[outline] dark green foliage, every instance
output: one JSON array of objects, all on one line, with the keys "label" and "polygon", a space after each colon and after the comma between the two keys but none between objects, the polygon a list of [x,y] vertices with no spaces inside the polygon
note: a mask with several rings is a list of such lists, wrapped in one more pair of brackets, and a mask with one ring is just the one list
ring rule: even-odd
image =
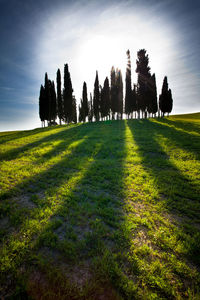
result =
[{"label": "dark green foliage", "polygon": [[148,97],[147,106],[147,110],[149,114],[154,114],[156,113],[158,109],[157,100],[157,94],[156,81],[155,74],[153,74],[150,79],[149,81],[148,90]]},{"label": "dark green foliage", "polygon": [[74,123],[77,123],[77,111],[76,100],[75,96],[72,96],[72,117],[71,121]]},{"label": "dark green foliage", "polygon": [[64,69],[64,88],[63,92],[64,108],[64,114],[65,122],[68,123],[72,122],[72,107],[73,99],[72,95],[73,91],[72,86],[70,75],[68,68],[68,64],[65,64]]},{"label": "dark green foliage", "polygon": [[79,108],[79,122],[80,122],[84,121],[85,118],[83,108],[83,101],[81,98]]},{"label": "dark green foliage", "polygon": [[121,70],[117,69],[116,72],[116,85],[117,97],[116,101],[118,102],[116,104],[117,108],[118,118],[122,119],[123,113],[123,86],[122,75]]},{"label": "dark green foliage", "polygon": [[56,95],[54,82],[48,79],[48,76],[46,72],[45,74],[45,81],[44,90],[43,101],[44,105],[43,118],[48,121],[48,124],[51,124],[51,122],[55,122],[55,120],[57,116],[56,96]]},{"label": "dark green foliage", "polygon": [[129,50],[126,52],[128,61],[126,71],[126,80],[125,78],[126,83],[125,100],[125,112],[129,119],[130,112],[131,114],[132,109],[131,105],[132,99],[133,93],[132,95],[131,80],[131,65],[130,56],[130,52]]},{"label": "dark green foliage", "polygon": [[171,89],[169,89],[168,96],[168,111],[166,112],[171,113],[173,106],[173,101],[172,96]]},{"label": "dark green foliage", "polygon": [[41,85],[39,99],[39,115],[42,123],[43,122],[45,121],[45,90],[43,86],[44,85]]},{"label": "dark green foliage", "polygon": [[46,106],[45,113],[45,120],[50,121],[50,113],[49,115],[50,109],[50,92],[49,81],[47,73],[45,73],[45,83],[44,87],[45,91],[45,108]]},{"label": "dark green foliage", "polygon": [[109,81],[107,76],[104,82],[104,85],[101,91],[100,107],[101,117],[102,118],[109,117],[110,120],[110,94]]},{"label": "dark green foliage", "polygon": [[152,85],[153,83],[152,92],[152,109],[151,113],[153,114],[156,114],[158,110],[157,95],[156,79],[155,74],[153,74],[152,77]]},{"label": "dark green foliage", "polygon": [[93,116],[93,110],[92,99],[92,95],[90,92],[90,99],[88,105],[89,110],[88,111],[88,121],[91,122],[92,122]]},{"label": "dark green foliage", "polygon": [[93,106],[94,116],[96,121],[99,121],[99,112],[100,106],[99,108],[100,104],[100,99],[99,84],[98,73],[96,70],[96,75],[94,87],[94,93],[93,102]]},{"label": "dark green foliage", "polygon": [[162,116],[166,115],[164,114],[166,113],[170,113],[172,109],[173,102],[172,98],[171,89],[168,89],[168,87],[167,76],[165,76],[163,81],[162,92],[160,96],[159,97],[159,107],[162,113]]},{"label": "dark green foliage", "polygon": [[85,81],[83,85],[82,100],[83,100],[82,104],[83,108],[83,120],[85,123],[86,118],[88,115],[88,105],[87,90],[87,86]]},{"label": "dark green foliage", "polygon": [[117,112],[116,101],[117,97],[116,82],[116,75],[114,66],[112,66],[111,71],[111,89],[110,93],[111,105],[112,119],[116,118],[115,117],[115,113]]},{"label": "dark green foliage", "polygon": [[136,111],[137,111],[137,89],[135,84],[134,83],[134,87],[132,91],[131,104],[131,111],[132,113]]},{"label": "dark green foliage", "polygon": [[111,69],[111,80],[110,99],[111,105],[112,119],[115,119],[115,115],[117,112],[117,117],[120,118],[118,117],[122,118],[123,110],[123,86],[121,70],[117,69],[115,71],[115,68],[113,66]]},{"label": "dark green foliage", "polygon": [[56,99],[56,95],[54,81],[50,81],[49,79],[50,93],[50,103],[49,108],[50,106],[49,116],[49,120],[55,122],[57,116]]},{"label": "dark green foliage", "polygon": [[60,69],[58,69],[57,72],[57,105],[58,113],[58,117],[60,121],[60,126],[61,124],[61,119],[62,121],[64,116],[63,107],[63,103],[61,89],[61,76]]},{"label": "dark green foliage", "polygon": [[138,114],[140,110],[141,112],[142,110],[143,117],[146,112],[148,105],[149,97],[150,93],[149,89],[151,82],[151,78],[150,67],[148,66],[149,62],[148,54],[147,56],[146,54],[146,50],[144,49],[142,49],[137,52],[138,59],[136,61],[137,66],[136,71],[137,74],[138,72]]}]

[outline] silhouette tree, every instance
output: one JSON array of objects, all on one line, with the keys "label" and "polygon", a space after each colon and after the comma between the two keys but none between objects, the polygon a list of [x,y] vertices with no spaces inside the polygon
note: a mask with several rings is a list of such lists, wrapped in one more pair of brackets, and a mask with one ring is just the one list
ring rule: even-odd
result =
[{"label": "silhouette tree", "polygon": [[150,83],[151,79],[150,67],[148,66],[149,62],[148,54],[147,56],[146,54],[146,50],[144,49],[142,49],[138,51],[137,54],[138,59],[136,61],[136,65],[137,65],[136,69],[136,73],[138,73],[138,117],[140,117],[140,111],[142,111],[142,116],[144,117],[146,114],[148,104]]},{"label": "silhouette tree", "polygon": [[169,89],[168,94],[168,112],[167,110],[168,116],[170,112],[171,113],[173,106],[173,102],[171,89]]},{"label": "silhouette tree", "polygon": [[107,76],[104,82],[103,90],[104,100],[103,105],[104,117],[106,117],[110,119],[110,93],[109,80]]},{"label": "silhouette tree", "polygon": [[77,109],[76,100],[75,96],[72,96],[72,116],[71,121],[75,123],[77,123]]},{"label": "silhouette tree", "polygon": [[118,119],[122,119],[123,115],[123,86],[122,75],[121,70],[117,69],[116,72],[116,77],[115,75],[116,81],[116,92],[117,96],[116,100],[116,104],[117,110],[116,108],[117,113],[117,117]]},{"label": "silhouette tree", "polygon": [[45,90],[42,84],[40,88],[39,103],[39,116],[42,123],[42,127],[45,127],[45,109],[46,111],[45,103],[46,105],[45,98]]},{"label": "silhouette tree", "polygon": [[90,99],[88,105],[88,109],[89,107],[88,112],[88,121],[91,122],[92,122],[93,118],[93,110],[92,99],[92,95],[90,92]]},{"label": "silhouette tree", "polygon": [[157,94],[156,79],[155,74],[153,74],[152,77],[152,86],[153,84],[152,91],[152,112],[151,110],[152,116],[154,113],[154,117],[158,110]]},{"label": "silhouette tree", "polygon": [[54,81],[49,80],[50,97],[50,102],[49,100],[50,106],[49,104],[50,109],[49,114],[49,120],[50,122],[54,122],[54,124],[57,116],[57,114],[56,99],[56,95]]},{"label": "silhouette tree", "polygon": [[96,75],[94,87],[94,91],[93,104],[93,109],[95,120],[95,121],[99,121],[99,113],[100,97],[99,84],[98,73],[96,70]]},{"label": "silhouette tree", "polygon": [[88,105],[87,90],[87,86],[85,81],[83,84],[82,100],[83,100],[82,106],[83,112],[84,113],[83,116],[83,120],[85,123],[86,118],[88,115]]},{"label": "silhouette tree", "polygon": [[137,111],[137,87],[134,83],[134,85],[131,96],[130,111],[132,115],[134,114],[132,113]]},{"label": "silhouette tree", "polygon": [[64,110],[64,114],[65,122],[68,123],[72,122],[72,107],[73,99],[72,95],[73,91],[72,86],[70,75],[67,64],[65,64],[64,69],[64,87],[63,92]]},{"label": "silhouette tree", "polygon": [[131,104],[132,100],[132,96],[131,79],[131,67],[130,52],[128,49],[126,53],[127,54],[127,58],[128,62],[127,61],[126,76],[126,80],[125,78],[126,83],[125,98],[125,113],[129,120],[129,116],[132,110]]},{"label": "silhouette tree", "polygon": [[166,112],[169,114],[171,112],[173,104],[171,89],[168,89],[168,85],[167,76],[165,76],[163,81],[162,92],[160,96],[159,97],[159,107],[162,113],[162,116],[163,118]]},{"label": "silhouette tree", "polygon": [[63,106],[63,102],[61,90],[61,73],[59,68],[57,71],[57,104],[58,116],[60,125],[61,125],[61,121],[62,121],[64,117]]},{"label": "silhouette tree", "polygon": [[116,74],[114,66],[112,66],[111,71],[111,84],[110,93],[111,107],[112,117],[113,121],[115,118],[115,114],[117,111],[117,104],[116,106],[117,101],[117,97],[116,80]]},{"label": "silhouette tree", "polygon": [[51,97],[50,93],[50,89],[48,75],[49,74],[45,73],[45,85],[44,83],[45,97],[44,95],[45,99],[45,121],[46,119],[48,123],[50,120],[50,100],[51,102],[50,95]]}]

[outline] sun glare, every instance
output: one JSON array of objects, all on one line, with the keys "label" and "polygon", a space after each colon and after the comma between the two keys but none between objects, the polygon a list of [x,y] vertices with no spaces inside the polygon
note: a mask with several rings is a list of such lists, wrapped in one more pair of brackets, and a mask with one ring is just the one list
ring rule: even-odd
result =
[{"label": "sun glare", "polygon": [[[129,48],[131,53],[132,73],[132,79],[135,83],[137,79],[135,72],[137,51],[142,48],[146,49],[149,56],[152,73],[156,72],[157,85],[160,86],[166,71],[166,66],[168,66],[169,56],[172,52],[172,39],[165,27],[161,24],[160,28],[155,26],[153,16],[151,20],[140,18],[140,15],[132,12],[117,10],[113,12],[108,10],[106,12],[96,16],[96,18],[89,21],[80,16],[80,12],[75,13],[71,16],[57,13],[56,17],[52,18],[38,41],[36,53],[38,58],[37,75],[39,70],[41,70],[41,77],[47,71],[51,78],[54,78],[58,67],[63,70],[64,63],[68,63],[73,83],[74,92],[78,102],[82,92],[83,81],[86,81],[88,88],[88,93],[93,91],[96,70],[98,70],[100,82],[101,86],[106,76],[110,77],[110,71],[112,66],[121,69],[124,81],[127,61],[126,52]],[[70,17],[73,21],[71,30],[60,30],[60,28],[68,28],[70,23]],[[74,18],[81,21],[74,22]],[[52,20],[55,20],[55,24]]]}]

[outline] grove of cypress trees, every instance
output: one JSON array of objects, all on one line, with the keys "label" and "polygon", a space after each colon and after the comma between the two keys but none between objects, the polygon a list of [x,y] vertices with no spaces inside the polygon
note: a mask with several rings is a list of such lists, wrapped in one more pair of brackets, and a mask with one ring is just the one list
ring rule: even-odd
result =
[{"label": "grove of cypress trees", "polygon": [[73,92],[71,80],[70,75],[68,68],[68,64],[65,64],[64,67],[64,87],[63,92],[64,110],[64,114],[65,122],[68,123],[72,122],[72,106],[73,98],[72,94]]},{"label": "grove of cypress trees", "polygon": [[95,119],[95,121],[99,121],[99,107],[100,97],[99,84],[98,73],[96,70],[96,75],[94,87],[94,91],[93,104],[93,111]]},{"label": "grove of cypress trees", "polygon": [[61,89],[61,73],[59,68],[57,71],[57,106],[58,116],[60,124],[61,126],[61,121],[62,121],[64,116],[63,107],[63,103]]}]

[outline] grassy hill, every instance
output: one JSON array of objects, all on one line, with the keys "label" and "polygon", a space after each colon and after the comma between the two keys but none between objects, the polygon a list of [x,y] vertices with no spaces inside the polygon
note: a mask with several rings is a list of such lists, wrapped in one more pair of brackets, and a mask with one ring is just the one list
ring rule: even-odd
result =
[{"label": "grassy hill", "polygon": [[16,299],[200,299],[200,293],[200,183],[200,113],[188,115],[178,115],[162,119],[110,121],[96,123],[54,127],[28,131],[0,133],[0,188],[0,241],[1,245],[0,256],[0,264],[1,296],[8,296]]}]

